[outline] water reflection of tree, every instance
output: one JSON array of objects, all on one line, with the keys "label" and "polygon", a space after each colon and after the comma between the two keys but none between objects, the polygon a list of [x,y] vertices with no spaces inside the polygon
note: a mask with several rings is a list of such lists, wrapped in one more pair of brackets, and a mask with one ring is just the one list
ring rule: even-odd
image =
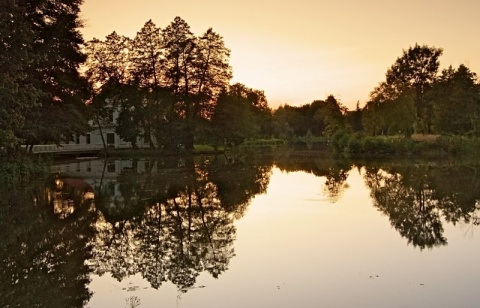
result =
[{"label": "water reflection of tree", "polygon": [[437,198],[439,201],[439,206],[443,211],[445,220],[454,224],[459,223],[470,223],[477,226],[480,222],[478,215],[478,211],[480,196],[480,174],[478,170],[478,166],[466,165],[455,167],[438,167],[431,169],[431,186],[435,189]]},{"label": "water reflection of tree", "polygon": [[443,221],[458,223],[471,223],[478,224],[476,201],[480,196],[480,180],[474,168],[460,166],[452,167],[443,167],[423,165],[415,166],[410,166],[379,169],[380,168],[367,168],[365,175],[366,184],[370,187],[375,206],[388,216],[393,227],[412,245],[421,249],[430,248],[447,244],[447,240],[444,236]]},{"label": "water reflection of tree", "polygon": [[236,218],[242,217],[250,201],[255,195],[265,193],[270,179],[272,165],[270,160],[254,159],[228,158],[224,156],[218,156],[207,165],[210,180],[216,185],[217,189],[218,197],[226,211],[234,213]]},{"label": "water reflection of tree", "polygon": [[301,171],[313,174],[318,177],[325,177],[324,189],[329,199],[334,202],[337,201],[348,187],[347,182],[348,176],[351,169],[351,165],[350,161],[334,159],[327,157],[319,157],[287,155],[289,156],[278,157],[275,162],[275,163],[280,169],[288,172]]},{"label": "water reflection of tree", "polygon": [[368,185],[372,190],[371,194],[374,200],[374,205],[381,211],[388,216],[393,227],[415,247],[423,248],[445,245],[447,242],[443,235],[443,227],[440,218],[440,214],[439,210],[436,206],[436,202],[432,198],[432,191],[426,184],[419,184],[414,187],[406,186],[401,175],[382,172],[382,170],[368,170],[365,177]]},{"label": "water reflection of tree", "polygon": [[0,188],[2,197],[0,201],[0,269],[1,276],[0,283],[1,296],[0,301],[0,307],[50,307],[54,305],[60,307],[83,307],[92,296],[87,287],[90,273],[84,261],[90,257],[90,250],[88,246],[89,239],[93,237],[92,221],[94,221],[94,212],[91,211],[90,200],[83,197],[88,196],[83,189],[68,185],[59,180],[46,183],[40,179],[24,186],[22,191],[12,191],[7,187]]},{"label": "water reflection of tree", "polygon": [[325,185],[325,191],[327,192],[327,196],[334,202],[338,200],[343,193],[348,187],[347,182],[349,172],[349,168],[345,169],[341,167],[336,166],[328,169],[327,171]]},{"label": "water reflection of tree", "polygon": [[[233,223],[235,216],[241,216],[252,195],[265,191],[269,175],[269,167],[245,164],[241,167],[213,159],[200,159],[196,161],[191,158],[177,162],[172,165],[163,161],[150,162],[157,167],[155,172],[139,172],[134,169],[124,171],[118,179],[118,191],[121,195],[114,198],[104,197],[96,200],[98,209],[105,214],[97,224],[97,237],[94,244],[94,255],[92,266],[97,274],[109,272],[119,280],[139,272],[154,288],[158,288],[166,281],[171,281],[181,290],[186,290],[194,285],[198,276],[202,271],[206,271],[216,278],[227,269],[230,260],[234,254],[233,245],[236,231]],[[138,209],[134,211],[127,210],[132,207]],[[100,199],[104,204],[98,203]]]}]

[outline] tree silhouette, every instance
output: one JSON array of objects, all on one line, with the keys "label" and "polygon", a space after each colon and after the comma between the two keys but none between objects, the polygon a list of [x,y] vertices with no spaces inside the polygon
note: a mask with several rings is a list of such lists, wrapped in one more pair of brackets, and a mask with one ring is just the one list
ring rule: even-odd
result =
[{"label": "tree silhouette", "polygon": [[132,72],[135,83],[139,85],[142,88],[148,88],[152,89],[165,86],[164,71],[165,59],[163,45],[163,39],[161,33],[161,29],[156,26],[150,19],[136,35],[132,43],[132,56],[131,56],[133,64]]},{"label": "tree silhouette", "polygon": [[173,22],[163,29],[158,28],[150,19],[132,40],[113,32],[103,41],[96,39],[86,43],[87,62],[86,67],[86,74],[96,94],[92,99],[99,115],[105,107],[113,107],[121,109],[116,131],[123,139],[131,142],[134,146],[138,137],[145,137],[152,147],[158,147],[167,151],[192,150],[195,136],[198,132],[198,124],[210,121],[219,95],[227,87],[232,74],[229,62],[230,51],[226,48],[222,37],[209,28],[202,36],[196,37],[190,30],[190,26],[181,17],[176,17]]},{"label": "tree silhouette", "polygon": [[439,58],[443,51],[442,49],[428,46],[415,44],[415,46],[403,51],[403,53],[388,70],[386,74],[386,81],[380,84],[371,94],[372,100],[383,101],[393,101],[404,95],[405,91],[412,91],[414,99],[415,115],[418,122],[416,123],[418,132],[431,133],[431,126],[432,110],[426,98],[427,90],[429,90],[435,80],[439,66]]}]

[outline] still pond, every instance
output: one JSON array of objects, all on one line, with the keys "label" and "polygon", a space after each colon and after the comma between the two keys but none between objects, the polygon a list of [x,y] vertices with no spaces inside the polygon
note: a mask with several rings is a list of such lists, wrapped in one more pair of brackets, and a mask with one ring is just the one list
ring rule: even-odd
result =
[{"label": "still pond", "polygon": [[1,188],[0,215],[0,307],[6,307],[377,307],[479,307],[480,300],[480,164],[450,161],[434,162],[409,161],[353,162],[322,157],[289,153],[276,157],[210,157],[120,160],[79,160],[54,163],[51,174],[19,187]]}]

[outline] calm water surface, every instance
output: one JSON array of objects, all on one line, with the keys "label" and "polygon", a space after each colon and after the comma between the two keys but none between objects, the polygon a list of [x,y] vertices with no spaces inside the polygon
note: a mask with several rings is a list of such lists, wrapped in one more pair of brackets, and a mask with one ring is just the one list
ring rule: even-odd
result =
[{"label": "calm water surface", "polygon": [[7,192],[2,205],[1,236],[2,307],[328,307],[478,307],[480,300],[480,233],[479,229],[480,187],[480,166],[451,163],[410,163],[406,162],[366,163],[339,162],[329,159],[301,157],[262,159],[198,157],[194,159],[152,160],[81,160],[54,165],[52,176]]}]

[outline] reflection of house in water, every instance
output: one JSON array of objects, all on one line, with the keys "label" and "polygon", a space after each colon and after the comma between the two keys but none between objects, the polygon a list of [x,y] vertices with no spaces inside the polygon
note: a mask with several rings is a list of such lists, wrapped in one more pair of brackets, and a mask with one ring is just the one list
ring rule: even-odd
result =
[{"label": "reflection of house in water", "polygon": [[[207,272],[216,278],[228,269],[229,262],[235,255],[233,244],[236,238],[236,229],[234,225],[234,213],[225,209],[220,202],[216,185],[201,176],[197,180],[195,171],[185,167],[186,161],[182,158],[154,160],[78,160],[53,166],[52,170],[57,176],[57,187],[63,186],[62,192],[64,197],[70,192],[69,187],[80,193],[80,199],[89,196],[95,199],[95,221],[92,226],[95,233],[90,242],[92,257],[88,262],[93,273],[100,276],[107,272],[120,281],[127,277],[140,273],[150,283],[153,288],[157,289],[167,280],[176,285],[179,291],[184,293],[193,288],[200,273]],[[69,209],[75,210],[79,203],[75,202],[72,206],[61,209],[69,216]]]},{"label": "reflection of house in water", "polygon": [[[120,185],[117,180],[122,171],[131,170],[140,173],[155,171],[157,169],[155,164],[148,160],[139,160],[134,163],[132,160],[77,160],[72,162],[59,164],[52,167],[52,172],[57,175],[56,183],[57,189],[68,188],[76,191],[76,193],[82,194],[84,200],[90,199],[91,200],[95,199],[95,193],[101,191],[108,196],[110,203],[105,205],[111,208],[122,203],[123,198],[119,188]],[[66,205],[64,200],[58,200],[55,205],[57,213],[61,212],[68,216],[73,211],[73,207]]]}]

